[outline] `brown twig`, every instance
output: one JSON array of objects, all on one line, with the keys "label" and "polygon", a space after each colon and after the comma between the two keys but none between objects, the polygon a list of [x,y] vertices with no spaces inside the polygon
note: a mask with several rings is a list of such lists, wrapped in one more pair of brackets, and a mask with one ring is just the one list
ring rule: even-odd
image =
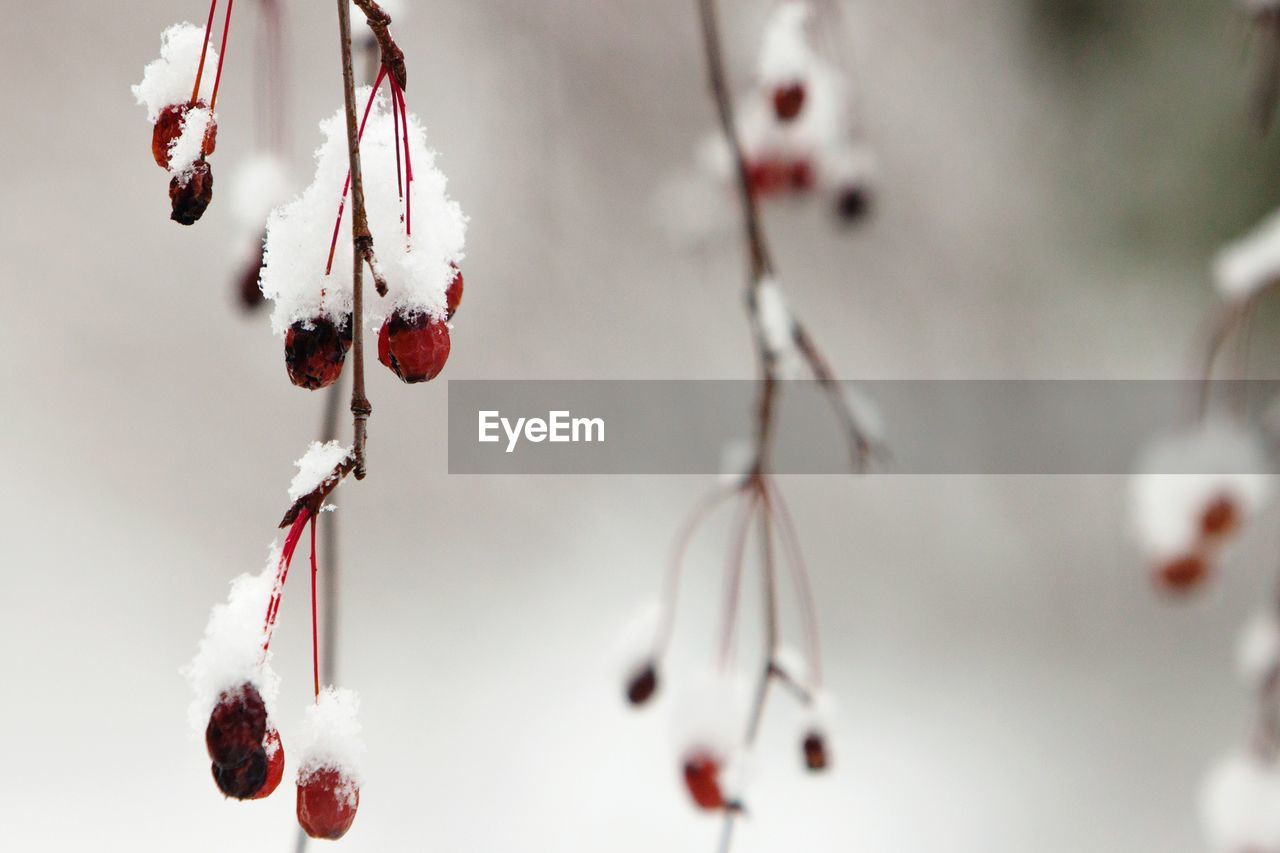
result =
[{"label": "brown twig", "polygon": [[357,122],[349,4],[347,0],[338,0],[340,40],[352,199],[353,265],[353,385],[350,409],[353,415],[353,472],[357,479],[363,479],[366,473],[365,444],[368,418],[373,410],[366,395],[364,365],[363,266],[372,251],[373,239],[369,229],[364,195]]},{"label": "brown twig", "polygon": [[393,77],[402,90],[407,88],[407,70],[403,52],[396,43],[389,30],[392,19],[374,0],[354,0],[355,4],[364,12],[367,23],[380,49],[381,63]]}]

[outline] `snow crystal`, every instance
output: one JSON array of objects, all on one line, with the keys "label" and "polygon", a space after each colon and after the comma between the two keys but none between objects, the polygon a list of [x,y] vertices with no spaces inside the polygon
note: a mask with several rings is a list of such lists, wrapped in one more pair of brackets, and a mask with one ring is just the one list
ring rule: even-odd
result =
[{"label": "snow crystal", "polygon": [[[411,113],[407,123],[414,179],[408,186],[412,204],[412,237],[406,240],[403,207],[398,195],[393,121],[389,99],[381,93],[375,102],[361,146],[366,206],[377,255],[389,286],[388,300],[378,305],[388,313],[394,308],[410,315],[426,313],[443,321],[447,314],[446,291],[455,274],[450,264],[462,261],[467,219],[446,193],[446,178],[435,165],[435,152],[427,147],[425,130]],[[340,326],[352,311],[352,212],[349,205],[344,213],[331,275],[325,276],[326,261],[348,165],[344,112],[340,110],[319,125],[325,140],[316,153],[316,172],[312,183],[299,197],[275,209],[269,217],[261,283],[264,294],[275,302],[271,325],[282,336],[293,322],[325,317]],[[370,88],[364,86],[357,95],[362,104],[368,100]]]},{"label": "snow crystal", "polygon": [[244,229],[259,233],[265,226],[268,217],[273,208],[288,199],[292,184],[285,164],[281,158],[271,152],[263,151],[250,156],[238,164],[230,182],[231,209],[234,216]]},{"label": "snow crystal", "polygon": [[1273,608],[1268,608],[1255,614],[1246,624],[1237,642],[1236,657],[1237,671],[1244,682],[1252,687],[1260,684],[1270,673],[1280,659],[1280,622]]},{"label": "snow crystal", "polygon": [[768,86],[785,85],[804,81],[815,59],[806,30],[814,11],[809,3],[801,0],[787,0],[776,7],[765,26],[762,46],[758,57],[758,74],[761,82]]},{"label": "snow crystal", "polygon": [[349,457],[351,453],[350,449],[333,440],[326,443],[312,442],[304,456],[294,463],[299,469],[289,487],[289,496],[291,501],[295,501],[315,490],[335,468]]},{"label": "snow crystal", "polygon": [[1213,275],[1215,284],[1221,295],[1229,299],[1237,300],[1249,298],[1262,288],[1280,279],[1280,210],[1266,218],[1248,234],[1223,248],[1216,257],[1213,264]]},{"label": "snow crystal", "polygon": [[1233,501],[1241,514],[1246,517],[1257,511],[1269,496],[1270,481],[1265,451],[1257,435],[1232,421],[1217,417],[1187,432],[1168,436],[1153,443],[1146,451],[1130,484],[1133,528],[1139,542],[1152,558],[1166,558],[1184,555],[1197,542],[1204,510],[1217,499],[1225,497]]},{"label": "snow crystal", "polygon": [[213,119],[213,114],[206,108],[197,107],[188,111],[184,117],[181,134],[172,142],[169,151],[169,171],[180,176],[184,185],[192,168],[204,153],[204,141],[206,133]]},{"label": "snow crystal", "polygon": [[263,653],[265,622],[269,602],[275,587],[275,577],[281,551],[273,546],[265,568],[257,574],[243,574],[233,580],[227,601],[213,606],[196,656],[180,670],[193,690],[194,697],[188,711],[189,720],[194,730],[203,733],[209,717],[221,694],[249,681],[258,689],[270,715],[278,690],[278,678],[269,665],[269,656]]},{"label": "snow crystal", "polygon": [[353,690],[328,686],[322,689],[315,703],[307,708],[302,725],[299,755],[299,782],[324,769],[337,770],[344,780],[351,783],[350,796],[354,796],[355,789],[361,782],[360,767],[365,748],[361,735],[362,729],[358,719],[359,697]]},{"label": "snow crystal", "polygon": [[[204,42],[204,28],[190,23],[178,23],[162,32],[160,57],[147,65],[141,82],[130,88],[137,102],[147,108],[149,122],[154,124],[163,109],[170,105],[189,102]],[[199,98],[208,101],[211,97],[215,74],[207,73],[202,76]],[[205,69],[216,68],[218,57],[216,49],[211,45],[208,50]]]},{"label": "snow crystal", "polygon": [[1280,848],[1280,767],[1246,754],[1236,754],[1223,759],[1211,771],[1207,777],[1201,793],[1201,818],[1206,838],[1213,853],[1240,853],[1247,850],[1272,850]]}]

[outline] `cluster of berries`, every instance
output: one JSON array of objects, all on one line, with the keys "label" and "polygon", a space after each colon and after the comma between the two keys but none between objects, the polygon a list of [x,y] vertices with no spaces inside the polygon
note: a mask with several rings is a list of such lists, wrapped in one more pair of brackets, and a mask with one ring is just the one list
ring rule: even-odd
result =
[{"label": "cluster of berries", "polygon": [[169,193],[173,220],[184,225],[192,225],[202,217],[212,200],[213,184],[212,170],[206,158],[216,148],[217,122],[211,108],[202,100],[168,105],[162,111],[153,128],[152,151],[156,164],[168,171],[173,171],[173,151],[188,128],[198,122],[206,127],[202,135],[198,157],[188,166],[174,173],[170,180]]}]

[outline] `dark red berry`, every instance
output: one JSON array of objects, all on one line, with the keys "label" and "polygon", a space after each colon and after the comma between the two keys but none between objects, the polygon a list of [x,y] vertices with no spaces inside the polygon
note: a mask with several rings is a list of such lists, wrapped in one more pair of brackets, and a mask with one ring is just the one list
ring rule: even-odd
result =
[{"label": "dark red berry", "polygon": [[871,194],[866,188],[860,185],[849,185],[840,190],[837,198],[836,212],[841,221],[851,224],[866,218],[870,211],[871,205]]},{"label": "dark red berry", "polygon": [[258,691],[252,684],[246,683],[233,690],[223,693],[212,711],[206,730],[206,744],[209,756],[215,764],[225,767],[235,767],[245,763],[254,752],[261,748],[266,731],[266,708]]},{"label": "dark red berry", "polygon": [[648,702],[655,693],[658,685],[658,680],[656,667],[650,663],[632,677],[627,686],[626,694],[629,702],[633,705],[639,706]]},{"label": "dark red berry", "polygon": [[1201,517],[1201,532],[1204,537],[1211,539],[1221,538],[1232,534],[1238,527],[1241,515],[1235,503],[1229,496],[1223,495],[1214,500],[1205,510]]},{"label": "dark red berry", "polygon": [[815,772],[825,770],[829,761],[825,737],[820,732],[810,731],[803,739],[802,746],[805,763],[808,769]]},{"label": "dark red berry", "polygon": [[297,819],[307,835],[313,838],[335,840],[345,835],[355,818],[359,803],[359,789],[349,779],[345,779],[337,770],[326,768],[310,774],[299,782],[297,789]]},{"label": "dark red berry", "polygon": [[297,386],[310,390],[326,387],[334,383],[341,373],[346,354],[351,345],[352,338],[351,321],[349,317],[340,330],[328,318],[318,317],[308,321],[299,321],[292,324],[286,334],[285,345],[285,358],[287,371],[291,382]]},{"label": "dark red berry", "polygon": [[695,804],[700,808],[708,810],[721,809],[725,807],[725,801],[719,785],[719,778],[720,767],[718,761],[707,752],[696,752],[686,759],[683,772],[686,786]]},{"label": "dark red berry", "polygon": [[762,160],[747,163],[746,167],[749,185],[753,193],[762,196],[772,195],[781,192],[791,183],[791,169],[787,164],[776,160]]},{"label": "dark red berry", "polygon": [[[170,150],[173,144],[181,135],[188,112],[193,108],[189,103],[169,105],[162,110],[153,128],[152,153],[156,162],[160,167],[168,169],[170,161]],[[216,119],[211,116],[201,152],[207,156],[215,151],[217,131]],[[201,100],[196,106],[203,108],[207,105]]]},{"label": "dark red berry", "polygon": [[804,85],[799,83],[777,87],[773,90],[772,97],[775,114],[779,120],[786,122],[794,120],[800,113],[805,100],[806,91]]},{"label": "dark red berry", "polygon": [[379,333],[378,352],[380,361],[389,368],[405,383],[423,382],[435,378],[445,366],[451,347],[448,327],[442,322],[422,313],[408,320],[398,311],[385,321]]},{"label": "dark red berry", "polygon": [[211,202],[213,182],[211,168],[205,160],[201,159],[195,162],[189,172],[173,176],[170,181],[171,219],[183,225],[192,225],[201,218]]},{"label": "dark red berry", "polygon": [[1186,593],[1198,587],[1208,575],[1209,568],[1204,558],[1196,554],[1191,554],[1172,559],[1156,568],[1154,579],[1158,586],[1167,591],[1177,593]]},{"label": "dark red berry", "polygon": [[258,791],[253,795],[252,799],[263,799],[269,796],[279,785],[283,778],[284,764],[284,752],[278,731],[273,728],[269,728],[264,739],[263,745],[267,763],[267,769],[264,783]]},{"label": "dark red berry", "polygon": [[806,191],[812,188],[814,182],[812,168],[808,160],[798,160],[790,163],[789,184],[791,189],[799,191]]},{"label": "dark red berry", "polygon": [[264,749],[259,746],[244,763],[236,766],[224,766],[214,762],[211,767],[215,782],[220,791],[227,797],[243,800],[256,798],[265,785],[269,770],[269,762]]},{"label": "dark red berry", "polygon": [[452,319],[462,299],[464,284],[463,275],[456,265],[450,264],[454,272],[454,277],[446,290],[447,312],[447,319]]},{"label": "dark red berry", "polygon": [[239,303],[247,311],[251,311],[264,303],[265,298],[259,285],[261,270],[263,264],[264,250],[261,240],[256,252],[248,264],[244,268],[237,286],[237,295]]}]

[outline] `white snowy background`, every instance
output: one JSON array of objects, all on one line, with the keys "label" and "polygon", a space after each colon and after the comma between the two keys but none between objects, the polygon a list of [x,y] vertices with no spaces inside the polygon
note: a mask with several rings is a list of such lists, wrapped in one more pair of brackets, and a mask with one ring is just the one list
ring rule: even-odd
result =
[{"label": "white snowy background", "polygon": [[[232,576],[259,568],[299,453],[317,434],[322,397],[290,386],[265,314],[241,316],[231,290],[246,249],[226,199],[234,164],[251,153],[253,2],[238,4],[220,103],[214,205],[193,229],[170,223],[165,176],[151,161],[149,128],[128,92],[168,24],[206,14],[200,1],[3,3],[0,266],[0,440],[5,448],[5,487],[0,492],[0,848],[8,850],[285,851],[296,835],[291,778],[265,803],[223,802],[186,722],[187,686],[177,674]],[[1249,707],[1230,665],[1237,627],[1271,584],[1280,537],[1269,523],[1254,526],[1208,595],[1186,607],[1158,600],[1126,536],[1122,478],[825,478],[785,481],[814,573],[836,714],[830,775],[803,775],[787,702],[770,707],[751,809],[734,849],[976,853],[1201,850],[1195,799],[1204,770],[1243,735]],[[873,225],[841,235],[817,206],[779,206],[767,218],[788,295],[844,376],[855,378],[1162,378],[1188,375],[1198,323],[1215,300],[1207,283],[1210,254],[1271,207],[1278,146],[1248,136],[1242,37],[1224,3],[1150,4],[989,0],[851,0],[851,41],[883,178]],[[342,544],[341,684],[360,690],[367,749],[360,814],[342,850],[712,851],[720,823],[692,810],[679,783],[666,714],[673,691],[645,715],[624,708],[610,650],[624,623],[658,588],[670,537],[708,483],[692,478],[450,478],[445,472],[445,383],[404,387],[371,359],[370,478],[337,492]],[[653,220],[654,188],[692,163],[697,142],[712,126],[691,0],[609,3],[580,0],[416,0],[399,37],[409,56],[409,97],[470,220],[464,301],[445,378],[748,377],[752,347],[740,309],[742,257],[733,246],[691,254],[673,247]],[[340,95],[333,4],[289,1],[292,153],[302,174]],[[286,755],[310,693],[304,575],[293,578],[276,635]],[[686,674],[710,644],[721,527],[695,547],[681,633]],[[748,70],[766,5],[723,3],[734,68]]]}]

